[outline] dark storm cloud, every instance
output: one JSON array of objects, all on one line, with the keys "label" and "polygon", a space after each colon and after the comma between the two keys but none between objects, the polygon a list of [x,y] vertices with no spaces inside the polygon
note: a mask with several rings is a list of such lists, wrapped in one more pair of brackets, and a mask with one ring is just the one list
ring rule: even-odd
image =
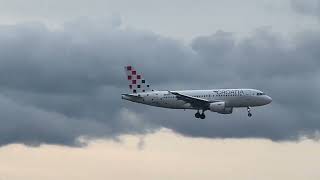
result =
[{"label": "dark storm cloud", "polygon": [[[158,123],[175,130],[188,136],[203,137],[230,138],[251,137],[266,138],[278,141],[287,140],[296,140],[306,136],[315,139],[320,127],[318,108],[320,104],[319,88],[320,72],[319,50],[320,46],[320,37],[319,33],[307,32],[299,34],[294,40],[286,41],[279,35],[266,28],[262,28],[257,30],[251,37],[244,39],[236,44],[230,33],[220,32],[208,37],[200,37],[194,40],[192,44],[193,49],[199,54],[211,69],[210,73],[217,71],[219,79],[211,76],[213,81],[215,81],[214,87],[250,87],[264,90],[268,94],[273,97],[273,101],[272,105],[255,109],[256,113],[254,120],[247,118],[244,110],[240,114],[228,116],[222,115],[214,115],[205,121],[195,121],[187,117],[193,114],[169,114],[174,118]],[[201,82],[205,83],[205,79]],[[201,73],[205,74],[207,71]],[[180,119],[181,115],[183,120]]]},{"label": "dark storm cloud", "polygon": [[[320,37],[318,32],[301,33],[294,39],[289,41],[267,28],[261,28],[249,37],[237,42],[231,33],[220,31],[210,36],[199,37],[193,40],[190,45],[149,32],[123,28],[119,19],[104,21],[97,21],[85,19],[65,23],[62,30],[51,31],[41,24],[24,24],[0,27],[0,144],[21,143],[35,145],[43,143],[70,145],[80,145],[79,138],[114,138],[122,134],[144,134],[165,127],[187,136],[215,138],[266,138],[274,140],[296,140],[305,136],[313,138],[320,128],[318,109],[320,100],[319,91],[319,59]],[[187,112],[154,108],[121,101],[120,94],[127,91],[127,85],[122,66],[133,63],[152,83],[153,87],[165,89],[182,88],[252,88],[262,89],[274,98],[272,105],[254,109],[254,118],[248,119],[245,112],[236,112],[232,115],[208,114],[209,118],[203,121],[195,120],[191,111]]]}]

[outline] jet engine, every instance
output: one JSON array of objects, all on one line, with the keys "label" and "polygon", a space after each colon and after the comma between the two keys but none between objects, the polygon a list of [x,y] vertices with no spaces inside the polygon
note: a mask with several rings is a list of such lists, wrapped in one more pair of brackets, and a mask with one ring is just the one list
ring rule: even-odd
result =
[{"label": "jet engine", "polygon": [[225,102],[214,102],[216,103],[211,103],[210,106],[210,111],[215,112],[222,114],[231,114],[233,112],[233,108],[231,107],[225,107]]}]

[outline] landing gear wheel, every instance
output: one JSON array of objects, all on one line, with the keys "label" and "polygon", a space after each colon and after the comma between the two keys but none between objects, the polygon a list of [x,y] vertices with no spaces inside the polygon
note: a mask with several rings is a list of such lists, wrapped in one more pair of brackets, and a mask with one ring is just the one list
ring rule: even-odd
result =
[{"label": "landing gear wheel", "polygon": [[249,107],[247,107],[248,115],[248,117],[252,117],[251,110],[251,108]]},{"label": "landing gear wheel", "polygon": [[201,115],[198,111],[196,114],[195,112],[195,117],[198,118],[200,118]]},{"label": "landing gear wheel", "polygon": [[205,117],[206,117],[204,113],[203,112],[200,116],[201,119],[205,119]]}]

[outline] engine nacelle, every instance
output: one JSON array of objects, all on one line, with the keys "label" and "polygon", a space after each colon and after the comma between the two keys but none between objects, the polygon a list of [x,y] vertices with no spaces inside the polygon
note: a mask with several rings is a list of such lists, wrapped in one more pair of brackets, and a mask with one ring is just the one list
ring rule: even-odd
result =
[{"label": "engine nacelle", "polygon": [[211,103],[210,106],[210,111],[215,112],[222,114],[231,114],[233,112],[233,108],[231,107],[225,107],[225,102],[214,102],[216,103]]}]

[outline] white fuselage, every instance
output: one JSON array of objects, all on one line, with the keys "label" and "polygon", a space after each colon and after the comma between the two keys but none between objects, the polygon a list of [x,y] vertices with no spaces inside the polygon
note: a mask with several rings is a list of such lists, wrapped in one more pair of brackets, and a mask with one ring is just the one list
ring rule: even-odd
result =
[{"label": "white fuselage", "polygon": [[[260,106],[268,104],[273,100],[270,97],[258,90],[252,89],[214,89],[210,90],[191,90],[175,91],[175,92],[202,99],[206,100],[210,102],[219,102],[217,101],[225,102],[225,107],[235,108],[240,107],[249,107]],[[133,94],[139,98],[122,95],[122,99],[123,99],[152,106],[167,108],[178,109],[199,109],[184,101],[179,99],[169,91],[152,91],[148,92]]]}]

